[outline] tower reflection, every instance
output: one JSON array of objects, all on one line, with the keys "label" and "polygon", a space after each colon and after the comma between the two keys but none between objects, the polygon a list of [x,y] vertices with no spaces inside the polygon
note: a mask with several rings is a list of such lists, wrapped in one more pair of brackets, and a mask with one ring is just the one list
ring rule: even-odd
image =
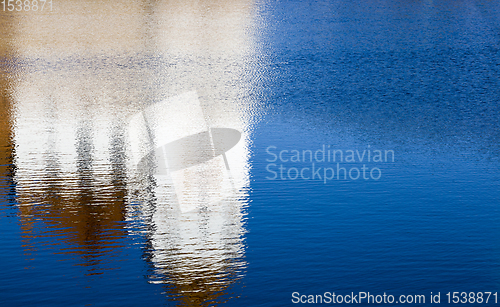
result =
[{"label": "tower reflection", "polygon": [[[13,95],[1,94],[6,102],[1,111],[10,114],[11,118],[2,122],[2,146],[11,150],[2,150],[2,159],[15,165],[16,172],[4,170],[15,189],[27,255],[40,244],[50,244],[66,257],[81,259],[78,263],[86,267],[86,274],[102,274],[109,268],[120,269],[116,251],[121,249],[128,235],[136,233],[146,238],[144,253],[150,269],[148,282],[164,285],[168,298],[189,306],[206,305],[224,301],[231,296],[228,289],[242,276],[246,264],[244,260],[245,211],[249,177],[250,135],[253,119],[258,112],[251,93],[256,86],[255,69],[252,63],[255,52],[251,35],[251,3],[242,0],[229,2],[165,1],[82,3],[64,2],[53,13],[30,19],[21,13],[13,17],[10,55],[15,58],[15,72],[4,72],[2,78],[16,81],[4,84]],[[229,148],[219,139],[229,131],[238,131],[238,140]],[[145,121],[138,121],[136,116],[149,111]],[[155,152],[159,147],[165,155],[162,161]],[[48,243],[40,243],[39,236],[49,239]],[[162,173],[161,162],[170,166]]]},{"label": "tower reflection", "polygon": [[[187,306],[202,306],[222,302],[227,288],[242,276],[246,264],[244,260],[244,221],[248,182],[248,146],[245,134],[241,139],[233,133],[219,133],[229,131],[239,131],[245,127],[226,120],[225,128],[212,128],[199,101],[196,93],[192,92],[155,104],[131,119],[130,136],[136,135],[136,145],[130,148],[132,164],[137,164],[135,179],[128,187],[133,190],[146,192],[142,197],[143,208],[140,212],[148,212],[147,218],[150,226],[147,237],[150,247],[147,252],[152,267],[151,282],[165,284],[168,293]],[[153,188],[144,189],[145,185]]]}]

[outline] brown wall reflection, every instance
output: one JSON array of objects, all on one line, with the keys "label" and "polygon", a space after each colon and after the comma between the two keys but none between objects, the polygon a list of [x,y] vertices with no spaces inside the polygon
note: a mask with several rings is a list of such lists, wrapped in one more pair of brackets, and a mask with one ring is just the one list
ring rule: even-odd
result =
[{"label": "brown wall reflection", "polygon": [[[7,74],[0,70],[0,199],[6,203],[11,203],[13,198],[14,190],[14,183],[13,179],[15,174],[14,157],[13,129],[13,105],[10,91],[11,85],[11,81],[7,78]],[[5,40],[1,39],[0,44],[5,48]],[[2,53],[6,51],[6,49],[2,49]]]},{"label": "brown wall reflection", "polygon": [[[102,174],[93,166],[92,137],[86,132],[89,127],[81,123],[78,129],[78,134],[76,138],[76,174],[69,176],[63,172],[60,167],[61,162],[57,152],[45,151],[44,156],[43,172],[33,177],[31,183],[19,179],[17,198],[19,204],[21,221],[26,248],[30,250],[34,246],[28,241],[39,236],[60,239],[73,246],[64,253],[79,255],[83,260],[82,265],[89,266],[89,273],[99,273],[104,269],[109,269],[109,265],[99,266],[102,259],[115,253],[114,249],[120,248],[119,239],[125,237],[127,233],[123,226],[126,212],[125,200],[126,194],[126,185],[124,172],[123,149],[116,144],[123,144],[119,133],[112,136],[110,147],[110,157],[111,169],[109,174]],[[102,183],[102,175],[109,178]],[[57,145],[49,141],[48,147]],[[38,225],[38,229],[34,229],[34,225]],[[42,220],[42,224],[37,223]],[[109,264],[109,259],[105,259]]]}]

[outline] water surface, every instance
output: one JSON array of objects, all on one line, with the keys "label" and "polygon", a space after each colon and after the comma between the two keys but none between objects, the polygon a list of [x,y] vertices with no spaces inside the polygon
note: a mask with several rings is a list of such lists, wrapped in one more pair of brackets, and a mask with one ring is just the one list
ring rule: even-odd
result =
[{"label": "water surface", "polygon": [[[54,2],[52,12],[2,12],[1,57],[0,212],[3,250],[1,262],[0,302],[5,305],[178,306],[279,306],[292,304],[292,293],[310,294],[364,292],[376,294],[425,294],[454,291],[498,291],[500,279],[499,143],[500,7],[495,1],[464,1],[278,2],[264,1],[198,2],[194,1],[120,2]],[[273,161],[269,147],[275,154],[328,148],[344,151],[393,151],[394,160],[341,162],[339,167],[380,169],[380,179],[324,179],[324,168],[336,169],[338,161]],[[217,129],[232,129],[240,134],[233,148],[218,142]],[[295,170],[273,180],[268,164],[307,171],[293,180]],[[323,177],[309,178],[313,162]]]}]

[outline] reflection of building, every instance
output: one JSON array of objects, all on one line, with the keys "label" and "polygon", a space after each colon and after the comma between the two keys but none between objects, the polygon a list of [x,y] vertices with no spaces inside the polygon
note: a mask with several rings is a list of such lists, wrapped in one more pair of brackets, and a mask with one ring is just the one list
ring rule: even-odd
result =
[{"label": "reflection of building", "polygon": [[[242,265],[243,243],[242,207],[248,180],[248,134],[254,110],[249,93],[252,88],[252,43],[248,30],[251,25],[249,2],[242,0],[226,2],[198,1],[87,2],[69,1],[54,3],[54,12],[45,14],[21,13],[12,17],[12,35],[2,37],[11,47],[6,53],[21,63],[9,77],[14,81],[6,84],[12,94],[11,107],[3,107],[2,112],[12,109],[11,126],[2,121],[2,143],[14,142],[15,151],[2,151],[4,161],[14,157],[16,172],[11,175],[16,183],[16,194],[26,238],[35,237],[37,231],[56,236],[74,246],[72,253],[80,254],[86,264],[95,269],[128,232],[126,221],[139,220],[146,222],[149,255],[155,283],[164,283],[172,295],[189,305],[215,300],[237,276]],[[222,156],[193,168],[186,168],[181,185],[187,204],[195,204],[191,210],[179,210],[174,204],[168,184],[147,174],[139,180],[130,161],[134,144],[128,131],[130,118],[154,103],[196,89],[206,122],[211,127],[232,128],[242,132],[242,138],[228,155],[231,173],[227,172]],[[180,114],[175,118],[182,124],[193,119]],[[216,201],[205,201],[204,197],[220,194]],[[38,221],[42,221],[47,228],[36,230]],[[144,142],[147,152],[152,143]],[[132,202],[139,202],[141,206],[130,206]]]}]

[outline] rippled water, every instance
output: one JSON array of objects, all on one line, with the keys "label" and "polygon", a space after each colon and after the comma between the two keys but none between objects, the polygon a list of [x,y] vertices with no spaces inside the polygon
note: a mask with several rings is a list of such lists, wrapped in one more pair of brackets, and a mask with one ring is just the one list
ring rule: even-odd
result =
[{"label": "rippled water", "polygon": [[[0,300],[3,305],[182,306],[230,305],[235,306],[278,306],[292,304],[292,293],[308,294],[366,292],[377,294],[424,294],[453,291],[500,291],[499,190],[500,5],[493,1],[461,1],[281,2],[214,1],[52,2],[52,10],[0,12],[0,81],[1,85],[0,124],[0,210],[2,241]],[[341,151],[346,157],[352,149],[355,161],[321,161],[315,153]],[[351,171],[366,166],[376,172],[353,179]],[[345,168],[345,179],[325,178]],[[300,154],[299,162],[292,162],[293,150]],[[386,155],[375,161],[377,149]],[[363,150],[371,159],[360,161]]]}]

